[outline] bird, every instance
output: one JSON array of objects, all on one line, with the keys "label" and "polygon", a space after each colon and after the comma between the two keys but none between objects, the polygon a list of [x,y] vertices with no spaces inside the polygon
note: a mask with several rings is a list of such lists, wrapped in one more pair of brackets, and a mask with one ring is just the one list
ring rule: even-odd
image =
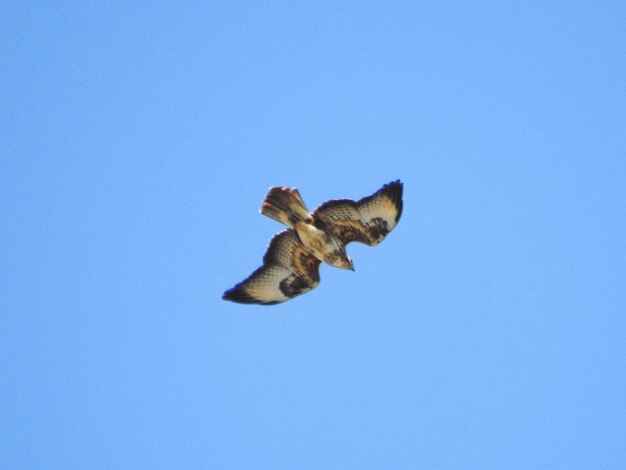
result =
[{"label": "bird", "polygon": [[288,227],[271,238],[263,258],[263,264],[244,280],[224,292],[222,299],[245,304],[275,305],[310,291],[320,284],[319,265],[323,262],[335,267],[354,271],[353,261],[347,254],[345,246],[351,242],[359,242],[372,246],[381,242],[397,224],[401,217],[403,206],[403,183],[397,180],[384,185],[377,192],[356,201],[348,199],[328,200],[309,213],[297,189],[280,186],[270,188],[261,205],[260,213],[280,222]]}]

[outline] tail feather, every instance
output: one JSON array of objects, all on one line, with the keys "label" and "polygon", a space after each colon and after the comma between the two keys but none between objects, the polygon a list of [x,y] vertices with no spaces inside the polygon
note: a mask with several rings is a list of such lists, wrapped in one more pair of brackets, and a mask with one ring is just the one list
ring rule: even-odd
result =
[{"label": "tail feather", "polygon": [[260,212],[292,228],[296,221],[312,222],[312,218],[307,209],[299,193],[296,188],[276,187],[271,187],[268,192],[261,206]]}]

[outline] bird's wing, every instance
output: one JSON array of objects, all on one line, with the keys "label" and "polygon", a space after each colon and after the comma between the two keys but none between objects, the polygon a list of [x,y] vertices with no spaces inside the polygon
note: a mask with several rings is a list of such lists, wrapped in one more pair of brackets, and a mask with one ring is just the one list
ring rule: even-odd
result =
[{"label": "bird's wing", "polygon": [[345,199],[327,201],[314,210],[312,214],[316,222],[325,226],[345,244],[356,241],[371,245],[377,245],[394,228],[401,216],[403,204],[402,200],[403,184],[398,180],[385,185],[375,193],[356,201]]},{"label": "bird's wing", "polygon": [[263,259],[263,265],[256,270],[246,279],[224,293],[223,299],[241,303],[255,303],[269,305],[278,303],[307,292],[317,286],[320,280],[319,273],[320,260],[308,253],[293,230],[288,229],[273,235]]}]

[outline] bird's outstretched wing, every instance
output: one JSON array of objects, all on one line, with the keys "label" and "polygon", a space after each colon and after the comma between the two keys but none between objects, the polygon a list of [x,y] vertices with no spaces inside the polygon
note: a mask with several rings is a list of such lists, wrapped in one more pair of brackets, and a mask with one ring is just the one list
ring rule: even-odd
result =
[{"label": "bird's outstretched wing", "polygon": [[263,259],[263,265],[256,270],[246,279],[224,293],[223,299],[241,303],[253,303],[269,305],[285,301],[296,296],[307,292],[317,286],[320,280],[319,273],[320,260],[307,252],[295,232],[291,228],[273,235]]},{"label": "bird's outstretched wing", "polygon": [[327,201],[314,210],[313,216],[316,223],[323,225],[332,232],[345,244],[356,241],[371,245],[377,245],[394,228],[401,216],[403,204],[402,200],[403,184],[398,180],[385,185],[375,193],[356,201],[345,199]]}]

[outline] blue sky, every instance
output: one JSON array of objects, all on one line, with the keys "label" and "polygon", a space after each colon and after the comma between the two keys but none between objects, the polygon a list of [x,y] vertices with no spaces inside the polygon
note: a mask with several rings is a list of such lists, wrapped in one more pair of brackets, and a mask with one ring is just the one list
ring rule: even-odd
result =
[{"label": "blue sky", "polygon": [[[1,98],[0,245],[0,466],[4,468],[325,468],[481,468],[624,468],[626,464],[626,150],[626,8],[623,2],[573,2],[279,2],[251,3],[5,2],[0,15]],[[380,246],[349,245],[356,273],[322,266],[320,287],[308,294],[272,308],[222,302],[220,294],[258,267],[268,241],[282,226],[257,212],[269,185],[297,186],[310,209],[329,198],[360,198],[398,177],[405,183],[404,214],[398,226]]]}]

